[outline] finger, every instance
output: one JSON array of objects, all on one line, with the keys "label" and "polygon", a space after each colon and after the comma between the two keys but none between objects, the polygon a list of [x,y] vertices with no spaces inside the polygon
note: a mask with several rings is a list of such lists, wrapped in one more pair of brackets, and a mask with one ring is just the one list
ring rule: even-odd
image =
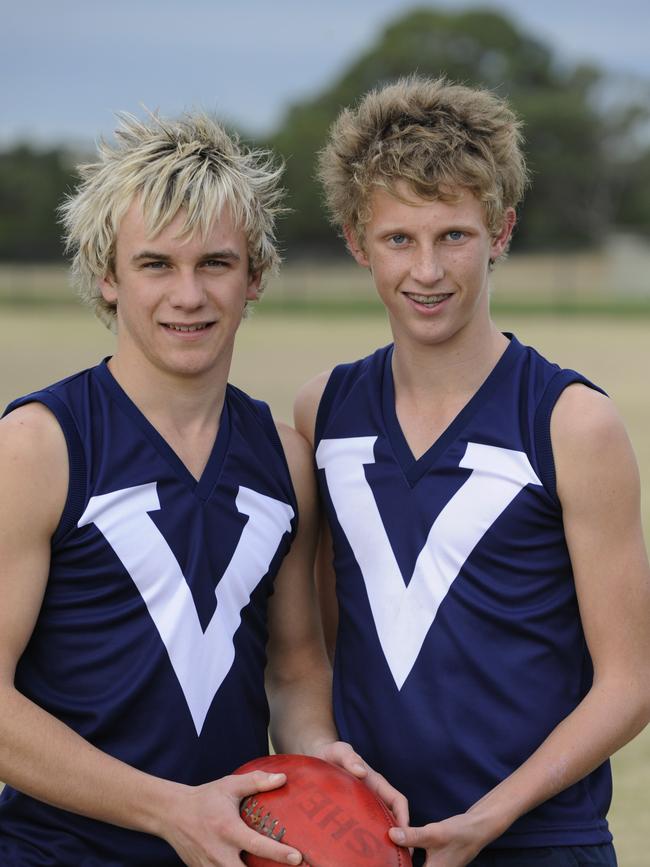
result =
[{"label": "finger", "polygon": [[320,757],[343,768],[358,778],[362,779],[366,777],[368,773],[368,767],[361,757],[355,752],[350,744],[346,742],[338,741],[327,745],[319,751]]},{"label": "finger", "polygon": [[343,755],[339,765],[359,779],[364,779],[368,776],[369,770],[368,766],[358,754],[352,751]]},{"label": "finger", "polygon": [[371,770],[366,781],[366,783],[381,799],[389,808],[394,815],[397,825],[406,827],[409,823],[409,811],[408,802],[405,796],[388,783],[388,781],[379,773]]},{"label": "finger", "polygon": [[394,802],[392,807],[390,803],[389,806],[395,816],[397,822],[401,825],[407,825],[410,820],[409,808],[407,799],[400,794],[398,800]]},{"label": "finger", "polygon": [[339,741],[327,745],[321,752],[321,757],[344,768],[358,778],[363,779],[370,789],[384,801],[394,814],[397,824],[402,825],[409,825],[409,813],[407,800],[402,794],[392,787],[382,775],[370,768],[348,742]]},{"label": "finger", "polygon": [[268,791],[280,787],[286,783],[286,774],[282,773],[269,773],[262,771],[253,771],[245,774],[235,774],[223,779],[228,786],[230,793],[235,797],[241,799],[256,792]]},{"label": "finger", "polygon": [[271,828],[270,826],[262,831],[251,831],[248,826],[244,826],[246,829],[246,834],[242,844],[242,849],[247,852],[262,858],[293,865],[299,865],[302,861],[302,855],[298,849],[274,841],[267,835]]}]

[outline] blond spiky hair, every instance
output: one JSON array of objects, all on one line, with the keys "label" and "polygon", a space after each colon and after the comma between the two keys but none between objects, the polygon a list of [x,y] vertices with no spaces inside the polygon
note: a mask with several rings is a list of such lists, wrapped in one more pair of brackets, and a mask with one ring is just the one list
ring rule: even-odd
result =
[{"label": "blond spiky hair", "polygon": [[121,220],[136,196],[140,198],[147,230],[153,238],[170,223],[182,207],[185,211],[184,234],[207,233],[224,206],[228,206],[236,224],[247,235],[250,271],[267,276],[277,268],[279,260],[275,237],[275,218],[282,211],[281,202],[284,191],[278,187],[283,167],[275,165],[269,152],[245,148],[238,138],[205,113],[188,114],[177,120],[165,120],[154,114],[145,122],[130,114],[120,113],[120,126],[115,132],[115,145],[100,141],[98,162],[77,167],[82,180],[76,191],[61,206],[60,213],[65,232],[66,250],[73,254],[72,276],[81,297],[93,306],[98,317],[110,326],[115,320],[115,307],[104,300],[97,281],[113,272],[116,238]]},{"label": "blond spiky hair", "polygon": [[319,178],[322,182],[332,222],[340,228],[349,227],[362,244],[372,190],[379,186],[396,195],[395,185],[403,180],[417,196],[427,199],[452,200],[451,192],[460,188],[469,189],[484,205],[487,226],[493,236],[499,233],[506,208],[518,206],[528,180],[522,150],[521,124],[505,102],[487,91],[451,83],[444,79],[430,79],[414,75],[368,93],[354,109],[345,109],[331,127],[327,144],[319,155]]}]

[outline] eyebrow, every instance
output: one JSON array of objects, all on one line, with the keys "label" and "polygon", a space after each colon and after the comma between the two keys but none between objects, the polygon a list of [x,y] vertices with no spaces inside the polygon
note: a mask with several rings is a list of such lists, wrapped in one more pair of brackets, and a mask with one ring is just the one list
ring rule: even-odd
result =
[{"label": "eyebrow", "polygon": [[[413,229],[408,229],[405,225],[397,222],[393,223],[385,222],[387,223],[377,225],[373,227],[372,235],[378,237],[386,235],[410,235]],[[475,226],[469,222],[462,220],[455,221],[450,219],[436,229],[436,234],[445,234],[454,231],[461,231],[468,233],[472,231]]]},{"label": "eyebrow", "polygon": [[[199,258],[200,262],[210,259],[225,259],[233,261],[240,261],[241,257],[237,252],[227,247],[226,249],[209,252],[202,254]],[[144,250],[132,257],[131,261],[135,263],[144,260],[154,260],[168,262],[174,258],[167,254],[149,250]]]}]

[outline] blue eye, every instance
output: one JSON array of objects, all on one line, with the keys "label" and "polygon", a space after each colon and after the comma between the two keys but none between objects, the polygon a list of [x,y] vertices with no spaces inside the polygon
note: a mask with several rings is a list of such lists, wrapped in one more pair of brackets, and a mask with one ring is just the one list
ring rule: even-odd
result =
[{"label": "blue eye", "polygon": [[448,238],[452,241],[458,241],[462,240],[465,236],[464,232],[460,230],[454,230],[449,232],[448,233]]},{"label": "blue eye", "polygon": [[403,246],[408,240],[407,236],[403,234],[397,234],[390,236],[390,241],[396,246]]}]

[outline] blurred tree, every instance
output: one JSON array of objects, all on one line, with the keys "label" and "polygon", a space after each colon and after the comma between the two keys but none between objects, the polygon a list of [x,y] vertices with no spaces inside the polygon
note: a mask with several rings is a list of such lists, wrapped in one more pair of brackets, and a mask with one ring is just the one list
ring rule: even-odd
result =
[{"label": "blurred tree", "polygon": [[621,196],[617,224],[628,229],[642,232],[650,238],[650,149],[630,165],[620,186]]},{"label": "blurred tree", "polygon": [[[452,12],[428,8],[415,10],[389,25],[376,44],[316,99],[291,106],[279,132],[268,142],[283,155],[287,163],[286,181],[293,211],[282,224],[283,241],[289,252],[340,249],[323,211],[320,191],[314,179],[315,155],[324,142],[329,126],[343,106],[354,104],[365,91],[414,72],[487,87],[508,98],[525,122],[526,147],[533,183],[522,209],[522,218],[514,243],[515,249],[571,248],[598,244],[617,215],[613,200],[617,178],[626,175],[620,153],[611,143],[629,137],[641,119],[641,109],[631,109],[613,116],[600,110],[597,96],[605,74],[593,66],[566,67],[558,63],[547,45],[517,28],[505,15],[485,8]],[[627,220],[634,223],[650,204],[639,190],[637,206],[624,209]],[[639,171],[648,171],[649,155],[639,163]]]},{"label": "blurred tree", "polygon": [[58,149],[40,152],[27,145],[19,145],[0,154],[0,259],[6,260],[35,262],[56,260],[62,257],[61,233],[56,218],[56,208],[61,202],[66,191],[72,187],[74,176],[65,153]]},{"label": "blurred tree", "polygon": [[639,93],[639,103],[630,105],[626,104],[613,113],[610,125],[610,134],[607,145],[611,158],[613,180],[612,184],[613,194],[612,209],[613,221],[617,227],[650,237],[650,147],[647,143],[650,139],[650,82]]},{"label": "blurred tree", "polygon": [[[547,45],[514,25],[506,16],[487,7],[453,12],[429,7],[410,11],[387,27],[376,43],[316,98],[291,106],[279,130],[266,142],[286,158],[286,181],[293,210],[280,224],[281,242],[287,254],[340,252],[344,249],[325,217],[320,190],[314,178],[316,153],[324,143],[329,126],[344,106],[353,104],[368,90],[414,72],[486,87],[509,99],[525,122],[526,148],[532,179],[512,248],[516,250],[572,248],[597,245],[614,225],[650,235],[650,151],[648,131],[650,116],[649,87],[626,90],[621,84],[608,101],[602,97],[613,78],[594,66],[561,64]],[[76,182],[72,158],[64,147],[43,152],[24,144],[0,153],[0,260],[51,261],[61,258],[60,228],[56,220],[56,207]]]}]

